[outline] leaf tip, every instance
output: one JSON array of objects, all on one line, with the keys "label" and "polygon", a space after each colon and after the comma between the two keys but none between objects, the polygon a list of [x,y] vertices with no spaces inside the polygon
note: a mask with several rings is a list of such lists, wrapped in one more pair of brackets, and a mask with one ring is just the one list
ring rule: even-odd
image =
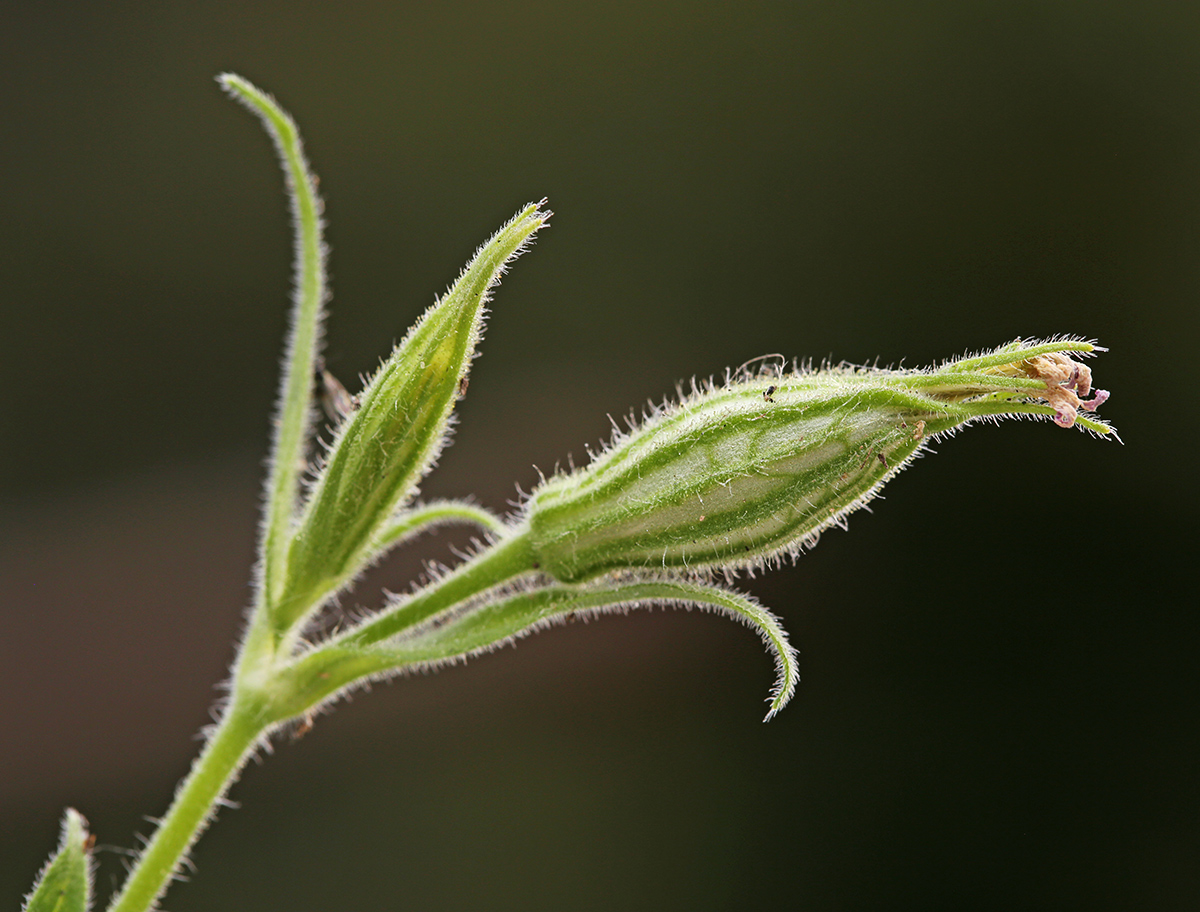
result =
[{"label": "leaf tip", "polygon": [[92,873],[91,868],[91,855],[94,839],[88,832],[86,819],[74,808],[67,808],[62,821],[59,847],[43,868],[32,892],[28,895],[23,912],[85,912],[90,901]]}]

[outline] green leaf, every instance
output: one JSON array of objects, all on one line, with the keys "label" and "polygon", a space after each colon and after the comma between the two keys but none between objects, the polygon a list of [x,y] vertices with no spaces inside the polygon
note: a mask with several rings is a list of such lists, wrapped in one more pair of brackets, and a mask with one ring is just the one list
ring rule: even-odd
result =
[{"label": "green leaf", "polygon": [[696,607],[725,614],[756,629],[776,660],[777,680],[769,695],[769,719],[791,699],[798,679],[796,653],[777,617],[748,596],[713,584],[631,575],[625,580],[577,587],[551,586],[523,591],[493,591],[439,613],[377,645],[356,646],[353,635],[317,649],[298,660],[285,676],[285,687],[304,697],[289,708],[296,715],[363,679],[414,669],[425,669],[491,651],[546,627],[587,615],[620,612],[647,607]]},{"label": "green leaf", "polygon": [[275,609],[276,630],[287,630],[355,575],[379,552],[394,512],[415,495],[417,482],[425,475],[446,443],[452,408],[459,397],[481,333],[486,300],[510,261],[520,254],[551,214],[533,203],[522,210],[480,249],[447,294],[426,312],[364,389],[359,407],[339,430],[290,547],[286,591]]},{"label": "green leaf", "polygon": [[225,73],[216,80],[234,98],[259,117],[275,145],[285,177],[295,230],[295,286],[291,325],[284,360],[266,494],[260,558],[263,565],[263,580],[268,604],[277,600],[283,583],[286,553],[298,504],[298,488],[313,417],[313,383],[325,304],[328,297],[321,215],[324,206],[316,190],[316,180],[307,161],[296,124],[271,96],[236,74]]},{"label": "green leaf", "polygon": [[61,841],[58,849],[43,869],[33,892],[27,898],[23,912],[85,912],[90,902],[91,886],[91,861],[90,856],[91,840],[86,829],[86,820],[75,810],[67,809],[63,819]]},{"label": "green leaf", "polygon": [[632,609],[654,607],[695,607],[723,614],[756,629],[776,661],[777,679],[769,695],[770,709],[765,719],[773,717],[792,697],[798,678],[796,652],[778,618],[749,596],[714,584],[631,575],[626,581],[574,588],[557,586],[512,594],[507,598],[457,609],[431,619],[423,628],[406,635],[393,647],[397,656],[407,656],[406,665],[415,661],[436,664],[463,656],[487,652],[556,623],[586,615],[627,612]]}]

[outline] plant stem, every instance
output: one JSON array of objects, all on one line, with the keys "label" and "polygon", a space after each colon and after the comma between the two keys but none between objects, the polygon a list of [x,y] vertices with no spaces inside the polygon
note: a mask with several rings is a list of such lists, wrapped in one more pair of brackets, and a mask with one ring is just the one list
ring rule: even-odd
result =
[{"label": "plant stem", "polygon": [[364,647],[380,642],[425,620],[438,612],[463,602],[485,590],[511,580],[537,568],[527,535],[523,529],[496,543],[456,568],[442,579],[407,599],[379,612],[367,621],[329,640],[330,645]]},{"label": "plant stem", "polygon": [[[301,705],[288,705],[286,701],[263,701],[261,688],[278,691],[285,681],[272,666],[273,643],[267,618],[260,605],[253,617],[237,663],[233,699],[176,794],[172,804],[111,906],[108,912],[147,912],[164,892],[185,853],[211,820],[212,809],[218,804],[265,730],[273,723],[299,713],[317,701],[308,693]],[[493,546],[403,606],[403,610],[389,613],[355,631],[364,642],[370,643],[447,606],[529,570],[531,558],[526,539],[518,534]]]},{"label": "plant stem", "polygon": [[109,912],[146,912],[166,889],[184,854],[211,820],[212,810],[232,782],[268,723],[267,719],[258,708],[235,700],[228,708],[180,787],[171,806],[151,840],[139,857],[120,893],[109,906]]}]

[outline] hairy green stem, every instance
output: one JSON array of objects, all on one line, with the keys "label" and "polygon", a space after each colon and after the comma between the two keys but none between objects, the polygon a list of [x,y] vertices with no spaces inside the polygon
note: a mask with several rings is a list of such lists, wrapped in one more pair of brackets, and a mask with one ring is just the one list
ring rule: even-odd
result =
[{"label": "hairy green stem", "polygon": [[332,639],[329,645],[363,647],[378,643],[423,621],[435,614],[495,586],[536,569],[535,562],[527,534],[518,533],[497,543],[457,568],[438,582],[391,608],[382,610],[368,621]]},{"label": "hairy green stem", "polygon": [[228,708],[180,787],[170,808],[132,870],[121,891],[109,907],[109,912],[146,912],[166,889],[183,856],[211,819],[213,809],[219,802],[269,723],[258,705],[235,701]]},{"label": "hairy green stem", "polygon": [[[175,799],[108,912],[146,912],[164,892],[185,853],[211,820],[212,812],[269,726],[305,712],[334,690],[379,669],[373,662],[354,669],[350,676],[332,680],[312,671],[315,659],[323,654],[322,648],[291,667],[276,664],[269,623],[260,606],[254,613],[236,666],[232,701],[176,794]],[[359,647],[377,642],[452,605],[531,570],[531,556],[526,539],[517,535],[498,543],[415,596],[343,636],[341,644]]]},{"label": "hairy green stem", "polygon": [[495,544],[435,583],[373,615],[370,619],[316,646],[279,670],[276,682],[275,708],[279,719],[300,716],[360,680],[395,669],[406,662],[392,650],[374,648],[428,620],[440,612],[466,602],[472,598],[536,570],[535,561],[527,536],[518,533]]}]

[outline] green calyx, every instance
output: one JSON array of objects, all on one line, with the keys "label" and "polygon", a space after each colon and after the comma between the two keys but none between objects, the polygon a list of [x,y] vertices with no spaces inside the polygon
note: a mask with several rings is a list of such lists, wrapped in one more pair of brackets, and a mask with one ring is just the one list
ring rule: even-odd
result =
[{"label": "green calyx", "polygon": [[[685,572],[752,567],[812,545],[820,532],[868,502],[886,481],[908,464],[931,438],[985,417],[1044,415],[1067,427],[1076,422],[1077,409],[1099,404],[1105,393],[1088,403],[1079,397],[1090,393],[1090,371],[1062,352],[1091,352],[1091,344],[1067,340],[1036,345],[1015,344],[997,352],[927,371],[836,368],[786,374],[770,371],[699,392],[653,416],[631,433],[622,435],[588,467],[547,481],[533,493],[527,508],[531,542],[543,569],[562,582],[582,581],[611,570],[633,567]],[[1092,417],[1079,416],[1078,424],[1105,435],[1112,429]]]}]

